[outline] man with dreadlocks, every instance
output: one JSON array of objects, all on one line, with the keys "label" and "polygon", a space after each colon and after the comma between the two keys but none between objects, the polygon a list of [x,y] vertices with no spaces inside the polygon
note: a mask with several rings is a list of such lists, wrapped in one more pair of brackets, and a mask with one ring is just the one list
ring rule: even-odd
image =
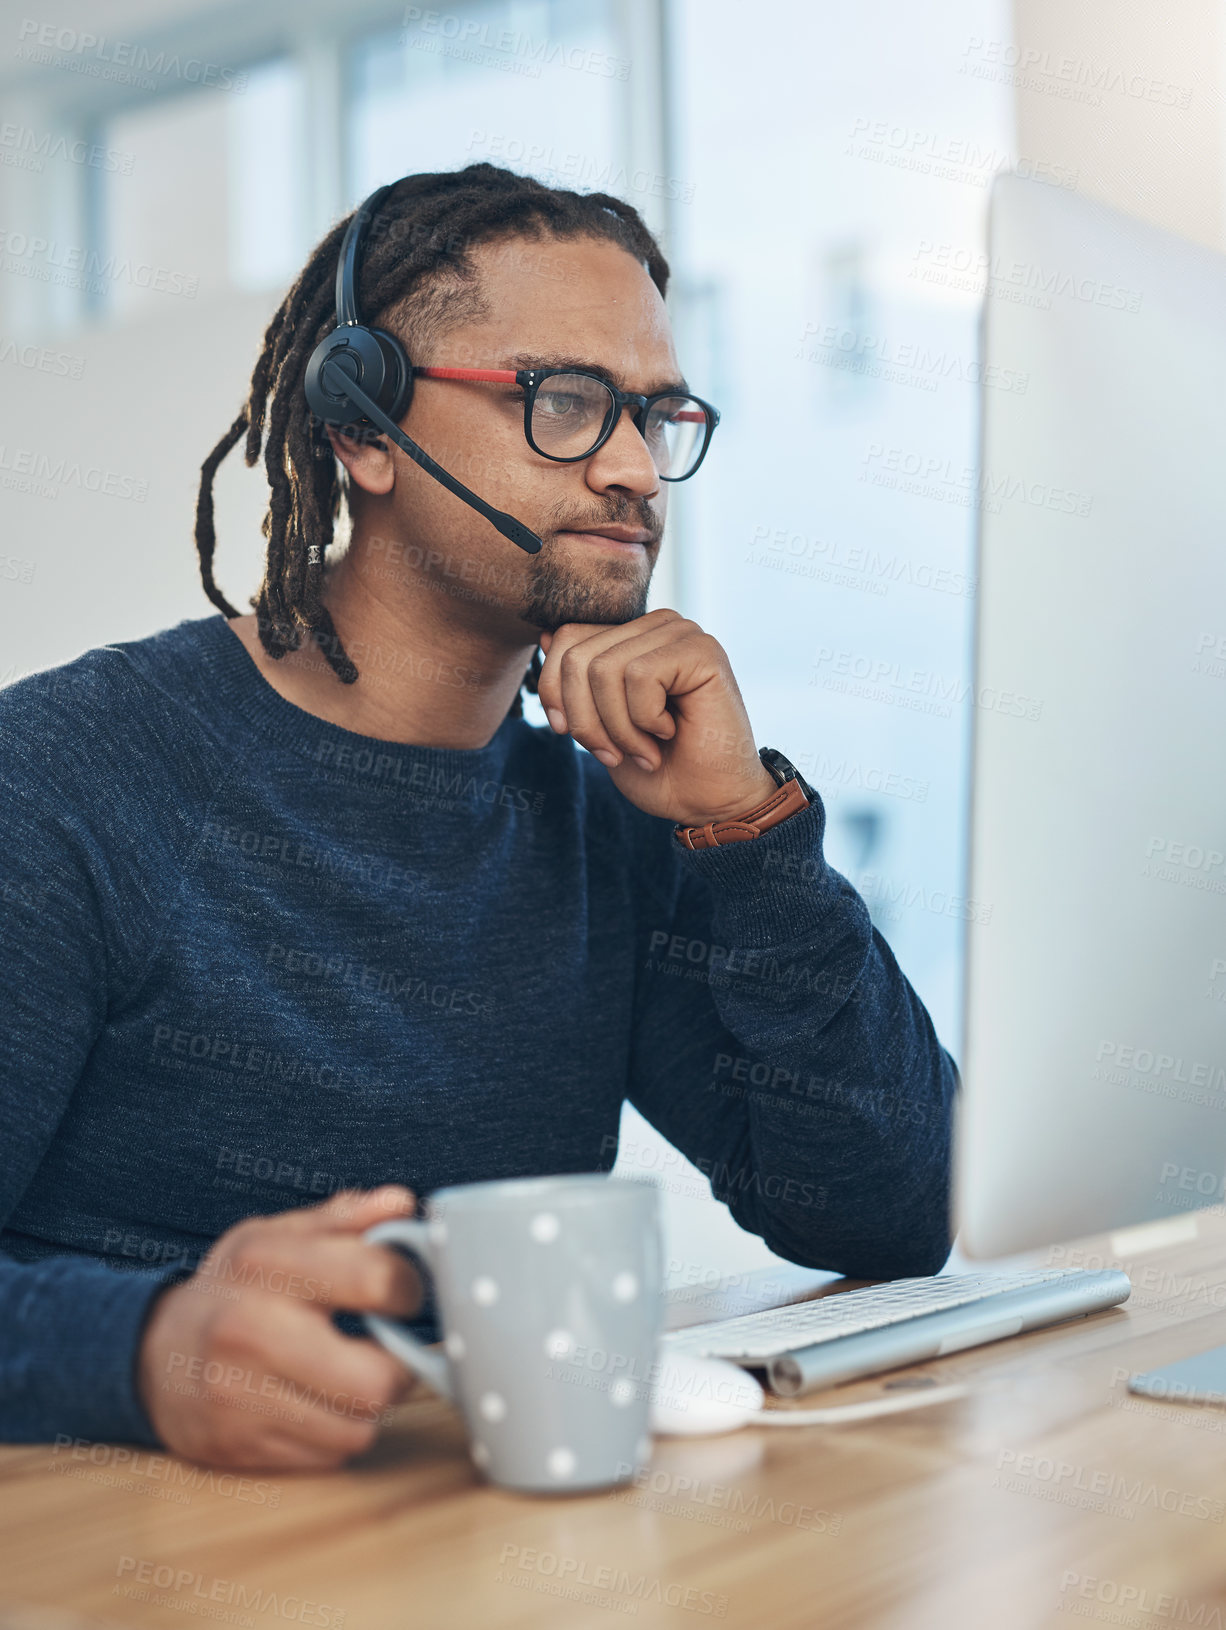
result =
[{"label": "man with dreadlocks", "polygon": [[[823,858],[824,807],[760,757],[726,653],[712,636],[669,608],[644,612],[672,474],[635,402],[610,396],[602,441],[581,456],[556,452],[582,391],[685,395],[665,312],[668,265],[634,209],[605,194],[578,195],[485,164],[400,180],[371,220],[356,287],[361,312],[404,342],[421,375],[400,424],[430,455],[544,540],[539,555],[523,553],[383,435],[313,422],[303,391],[307,362],[331,327],[341,223],[323,239],[269,325],[244,408],[204,464],[196,534],[205,591],[219,611],[12,684],[0,700],[0,795],[6,832],[0,999],[0,1438],[121,1438],[236,1467],[329,1467],[364,1449],[409,1381],[356,1320],[366,1310],[431,1321],[429,1297],[405,1258],[361,1238],[366,1227],[445,1183],[611,1169],[626,1099],[695,1163],[738,1222],[789,1260],[869,1279],[936,1272],[949,1253],[948,1168],[955,1067],[856,892]],[[240,440],[250,465],[262,454],[271,490],[263,583],[243,616],[214,579],[213,474]],[[569,371],[569,385],[512,384],[461,370]],[[526,672],[550,723],[530,726],[518,702]]]}]

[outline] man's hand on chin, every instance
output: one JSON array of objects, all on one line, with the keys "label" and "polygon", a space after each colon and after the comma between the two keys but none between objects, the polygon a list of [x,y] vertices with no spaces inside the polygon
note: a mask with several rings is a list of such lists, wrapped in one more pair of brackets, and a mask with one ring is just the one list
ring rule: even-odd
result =
[{"label": "man's hand on chin", "polygon": [[776,784],[758,757],[748,716],[726,654],[715,638],[674,610],[658,609],[622,625],[568,623],[539,638],[545,656],[537,692],[554,731],[568,733],[606,766],[617,789],[641,810],[685,826],[738,817],[771,795]]}]

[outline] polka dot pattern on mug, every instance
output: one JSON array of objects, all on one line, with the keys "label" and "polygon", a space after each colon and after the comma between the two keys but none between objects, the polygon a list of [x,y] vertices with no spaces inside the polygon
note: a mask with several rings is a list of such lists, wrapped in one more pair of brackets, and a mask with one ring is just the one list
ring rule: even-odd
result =
[{"label": "polka dot pattern on mug", "polygon": [[562,1329],[555,1329],[546,1336],[544,1344],[546,1355],[552,1359],[561,1359],[569,1357],[573,1351],[575,1346],[574,1338],[569,1331]]},{"label": "polka dot pattern on mug", "polygon": [[473,1281],[471,1288],[471,1294],[474,1301],[481,1306],[490,1306],[497,1302],[500,1293],[498,1283],[490,1276],[480,1276]]},{"label": "polka dot pattern on mug", "polygon": [[633,1402],[635,1397],[635,1388],[633,1382],[623,1377],[615,1381],[610,1388],[610,1399],[615,1406],[624,1407]]},{"label": "polka dot pattern on mug", "polygon": [[502,1396],[494,1392],[488,1392],[483,1394],[479,1402],[479,1411],[483,1418],[492,1423],[501,1422],[507,1415],[507,1406],[505,1400]]},{"label": "polka dot pattern on mug", "polygon": [[632,1272],[625,1270],[616,1275],[612,1282],[612,1294],[615,1300],[625,1303],[634,1300],[637,1296],[639,1287],[637,1276]]},{"label": "polka dot pattern on mug", "polygon": [[560,1223],[557,1216],[550,1212],[540,1212],[533,1216],[529,1224],[530,1237],[537,1243],[552,1243],[560,1235]]},{"label": "polka dot pattern on mug", "polygon": [[558,1447],[550,1451],[547,1461],[547,1468],[550,1475],[560,1480],[573,1476],[576,1464],[576,1457],[573,1451],[566,1447]]}]

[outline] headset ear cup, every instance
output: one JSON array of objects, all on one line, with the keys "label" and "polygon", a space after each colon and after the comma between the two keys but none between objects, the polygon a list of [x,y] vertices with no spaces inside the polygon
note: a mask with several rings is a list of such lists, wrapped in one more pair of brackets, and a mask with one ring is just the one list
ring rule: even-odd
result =
[{"label": "headset ear cup", "polygon": [[339,427],[363,424],[363,411],[351,401],[345,389],[346,379],[350,380],[382,406],[391,392],[399,362],[388,349],[385,341],[361,325],[343,325],[324,338],[312,353],[304,377],[304,390],[311,409],[324,423]]},{"label": "headset ear cup", "polygon": [[379,404],[390,417],[398,423],[407,411],[412,399],[414,383],[412,365],[403,345],[397,336],[384,329],[374,328],[369,331],[377,340],[385,358],[384,389],[379,398]]},{"label": "headset ear cup", "polygon": [[304,375],[304,390],[311,413],[322,424],[336,425],[343,422],[339,415],[339,407],[333,387],[325,388],[322,377],[323,366],[335,348],[333,337],[329,335],[317,345],[309,359]]}]

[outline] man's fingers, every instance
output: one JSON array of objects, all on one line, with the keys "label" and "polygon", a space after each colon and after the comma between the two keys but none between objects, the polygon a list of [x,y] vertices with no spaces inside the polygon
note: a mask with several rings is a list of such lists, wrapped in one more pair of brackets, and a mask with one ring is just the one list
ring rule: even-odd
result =
[{"label": "man's fingers", "polygon": [[421,1277],[414,1263],[402,1252],[386,1245],[367,1242],[359,1238],[333,1236],[310,1242],[303,1242],[302,1255],[314,1274],[325,1282],[328,1289],[317,1298],[327,1306],[355,1311],[384,1313],[399,1317],[410,1317],[419,1311],[423,1298]]},{"label": "man's fingers", "polygon": [[375,1422],[386,1408],[402,1400],[413,1387],[413,1378],[403,1365],[372,1339],[352,1339],[302,1306],[286,1305],[265,1321],[261,1337],[261,1358],[252,1362],[265,1393],[275,1393],[282,1404],[296,1412],[313,1405],[344,1419]]},{"label": "man's fingers", "polygon": [[581,645],[569,648],[561,657],[559,669],[562,711],[566,719],[570,736],[609,767],[621,762],[623,754],[615,745],[601,718],[587,674],[589,659]]},{"label": "man's fingers", "polygon": [[632,658],[627,665],[622,679],[628,717],[656,740],[655,753],[662,760],[659,743],[672,737],[676,732],[676,720],[667,712],[668,689],[646,658]]},{"label": "man's fingers", "polygon": [[340,1190],[315,1209],[316,1215],[330,1226],[352,1232],[360,1232],[382,1220],[412,1214],[416,1208],[416,1196],[404,1185],[390,1184],[368,1191]]},{"label": "man's fingers", "polygon": [[304,1403],[295,1408],[287,1408],[285,1422],[269,1434],[268,1450],[277,1443],[279,1453],[260,1455],[260,1465],[277,1465],[283,1469],[324,1470],[335,1466],[340,1462],[369,1448],[377,1433],[377,1422],[347,1417],[315,1404]]},{"label": "man's fingers", "polygon": [[[655,735],[637,723],[628,687],[633,664],[642,659],[625,655],[625,646],[617,646],[597,655],[588,665],[586,679],[600,721],[618,752],[636,760],[641,768],[654,770],[662,761],[659,741]],[[642,706],[643,694],[640,686],[638,719],[655,719],[664,709],[668,692],[658,683],[654,691],[656,702],[654,713],[647,713]]]},{"label": "man's fingers", "polygon": [[[694,627],[675,612],[665,611],[580,638],[570,638],[572,625],[563,626],[551,647],[546,667],[552,664],[551,685],[543,688],[545,669],[537,690],[555,728],[559,728],[553,702],[571,735],[611,769],[628,756],[642,760],[642,768],[657,768],[660,753],[652,731],[640,729],[630,714],[625,698],[624,667],[632,655],[668,642],[677,630]],[[658,733],[666,737],[669,732],[666,725]]]},{"label": "man's fingers", "polygon": [[[676,734],[676,721],[667,709],[671,683],[675,682],[684,664],[679,663],[674,647],[702,631],[691,621],[676,616],[666,629],[649,629],[627,639],[596,657],[588,664],[588,679],[601,715],[612,736],[620,742],[619,729],[638,745],[633,748],[657,768],[661,758],[658,742],[671,739]],[[619,716],[616,724],[606,710],[606,695],[610,711]]]},{"label": "man's fingers", "polygon": [[303,1235],[330,1232],[360,1233],[381,1220],[413,1214],[416,1208],[416,1199],[412,1191],[403,1185],[390,1184],[369,1190],[340,1189],[323,1201],[281,1212],[249,1218],[239,1228],[273,1228]]},{"label": "man's fingers", "polygon": [[402,1400],[415,1384],[408,1371],[373,1341],[348,1339],[319,1314],[292,1303],[267,1304],[258,1323],[240,1311],[231,1312],[214,1351],[193,1371],[185,1370],[196,1416],[189,1434],[171,1447],[187,1448],[197,1458],[242,1464],[261,1463],[269,1448],[268,1433],[278,1433],[303,1452],[302,1464],[332,1464],[369,1446],[387,1410]]},{"label": "man's fingers", "polygon": [[407,1318],[418,1311],[422,1302],[421,1278],[411,1260],[398,1251],[345,1234],[308,1235],[272,1228],[236,1240],[230,1251],[211,1257],[198,1271],[202,1281],[265,1292],[293,1301],[317,1304],[325,1308],[384,1313]]},{"label": "man's fingers", "polygon": [[573,729],[564,709],[561,678],[562,660],[568,651],[579,645],[585,646],[584,656],[590,658],[610,645],[628,638],[632,638],[680,619],[680,614],[669,608],[659,608],[625,624],[608,625],[586,624],[564,624],[555,631],[549,639],[546,657],[538,681],[538,696],[546,712],[556,714],[561,724],[551,717],[550,723],[560,730]]},{"label": "man's fingers", "polygon": [[239,1465],[251,1470],[293,1471],[311,1472],[331,1470],[336,1466],[338,1457],[325,1451],[321,1446],[303,1440],[286,1430],[269,1428],[257,1447],[248,1453],[240,1450],[241,1457],[226,1462]]},{"label": "man's fingers", "polygon": [[642,769],[657,770],[662,761],[659,743],[675,735],[675,723],[667,709],[671,685],[690,663],[679,651],[700,629],[689,620],[672,616],[667,623],[631,632],[631,625],[618,631],[620,637],[584,641],[566,650],[558,665],[563,709],[572,735],[612,769],[626,756],[636,760]]}]

